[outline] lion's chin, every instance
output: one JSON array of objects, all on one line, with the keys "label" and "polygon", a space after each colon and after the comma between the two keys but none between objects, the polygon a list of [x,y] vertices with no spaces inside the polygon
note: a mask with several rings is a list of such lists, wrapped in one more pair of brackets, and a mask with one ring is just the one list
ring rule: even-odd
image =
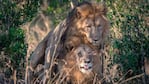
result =
[{"label": "lion's chin", "polygon": [[80,71],[85,74],[90,74],[92,72],[92,68],[89,69],[81,68]]},{"label": "lion's chin", "polygon": [[86,74],[90,74],[92,71],[92,64],[87,64],[89,65],[80,66],[79,68],[82,73]]}]

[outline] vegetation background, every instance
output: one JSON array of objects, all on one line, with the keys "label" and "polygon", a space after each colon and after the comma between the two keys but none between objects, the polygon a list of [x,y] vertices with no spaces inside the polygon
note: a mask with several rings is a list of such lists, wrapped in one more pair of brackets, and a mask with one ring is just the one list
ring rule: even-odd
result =
[{"label": "vegetation background", "polygon": [[[142,68],[144,64],[144,57],[149,58],[149,1],[147,0],[106,0],[105,2],[108,8],[108,12],[107,16],[111,23],[109,39],[110,39],[108,49],[108,57],[106,57],[107,71],[107,73],[109,73],[113,83],[119,81],[124,80],[130,77],[138,75],[144,73],[144,68]],[[76,1],[74,0],[0,0],[0,77],[3,73],[6,78],[10,79],[15,76],[18,80],[22,81],[24,80],[26,61],[25,57],[26,59],[28,45],[25,40],[25,31],[21,28],[23,24],[32,21],[33,18],[36,17],[39,12],[40,11],[49,16],[53,24],[53,28],[61,21],[66,17],[71,8],[71,1]],[[142,76],[132,80],[130,80],[126,83],[135,84],[139,84],[141,80],[141,82],[145,83],[146,81],[145,80],[146,76]],[[75,0],[78,2],[82,2],[84,0]],[[94,1],[100,2],[100,0],[91,0]],[[113,72],[111,71],[116,69],[117,72]],[[1,76],[0,79],[1,81]]]}]

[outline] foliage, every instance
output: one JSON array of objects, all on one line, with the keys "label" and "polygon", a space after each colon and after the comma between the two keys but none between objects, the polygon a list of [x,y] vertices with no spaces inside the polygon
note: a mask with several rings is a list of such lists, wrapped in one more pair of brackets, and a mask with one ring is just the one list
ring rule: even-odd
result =
[{"label": "foliage", "polygon": [[1,2],[0,9],[1,7],[0,12],[0,18],[1,24],[2,24],[4,25],[0,25],[1,30],[7,30],[11,27],[17,27],[22,24],[26,22],[27,21],[31,20],[34,15],[35,17],[35,15],[38,10],[37,8],[39,7],[39,0],[33,0],[29,1],[31,0],[24,1],[20,2],[22,1],[5,0],[1,0],[3,1],[0,1]]},{"label": "foliage", "polygon": [[[149,57],[148,53],[149,49],[149,44],[148,46],[149,38],[149,33],[148,35],[149,28],[146,23],[145,20],[149,14],[149,10],[148,12],[149,6],[149,2],[146,0],[139,1],[133,0],[129,1],[129,0],[114,0],[110,1],[107,1],[107,2],[109,9],[108,17],[110,18],[111,24],[111,40],[112,50],[110,53],[111,56],[113,56],[113,63],[115,63],[122,64],[124,71],[123,73],[125,73],[129,70],[133,70],[133,74],[137,74],[142,73],[141,69],[142,65],[142,60],[144,56]],[[117,50],[117,52],[114,51]]]},{"label": "foliage", "polygon": [[68,14],[68,9],[70,9],[70,6],[69,2],[68,4],[69,0],[65,0],[61,1],[57,0],[51,0],[51,1],[47,10],[46,13],[51,16],[51,19],[54,25],[54,26],[58,25],[59,21],[60,23],[65,17],[66,19],[66,15]]},{"label": "foliage", "polygon": [[[33,16],[35,16],[37,12],[40,5],[39,4],[40,0],[25,0],[20,1],[12,0],[1,0],[0,3],[1,3],[0,8],[0,43],[0,52],[4,52],[4,55],[0,55],[2,56],[0,58],[4,58],[0,61],[4,64],[1,66],[0,65],[1,71],[5,72],[8,77],[13,74],[13,70],[16,70],[20,72],[17,74],[22,73],[22,72],[25,68],[24,62],[25,64],[25,59],[27,48],[27,46],[24,40],[25,39],[25,35],[23,30],[19,28],[19,26],[26,22],[31,20]],[[9,67],[8,68],[8,64],[7,66],[8,62],[9,63]],[[20,75],[22,77],[24,73]]]},{"label": "foliage", "polygon": [[5,68],[7,69],[3,71],[6,71],[6,75],[9,76],[11,75],[14,69],[16,69],[20,72],[22,67],[23,70],[24,66],[24,61],[25,59],[27,46],[24,41],[25,36],[24,35],[24,31],[18,28],[11,28],[7,31],[9,32],[8,35],[5,35],[1,36],[1,39],[0,44],[3,45],[3,51],[5,52],[5,56],[8,56],[3,58],[8,58],[10,59],[2,60],[3,63],[3,61],[10,62],[9,67],[1,66],[0,67],[1,68]]}]

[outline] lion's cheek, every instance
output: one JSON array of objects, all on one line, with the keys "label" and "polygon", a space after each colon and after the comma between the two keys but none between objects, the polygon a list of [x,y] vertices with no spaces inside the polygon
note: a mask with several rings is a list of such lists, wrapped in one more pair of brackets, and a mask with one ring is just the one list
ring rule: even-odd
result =
[{"label": "lion's cheek", "polygon": [[86,33],[82,32],[82,34],[84,37],[85,42],[93,43],[92,42],[92,40],[90,34],[85,32]]}]

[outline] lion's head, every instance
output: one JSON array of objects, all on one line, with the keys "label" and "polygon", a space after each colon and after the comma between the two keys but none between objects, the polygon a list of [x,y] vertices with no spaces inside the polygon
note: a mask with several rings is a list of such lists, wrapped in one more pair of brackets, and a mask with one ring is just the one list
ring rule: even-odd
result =
[{"label": "lion's head", "polygon": [[74,8],[70,13],[67,19],[69,27],[67,30],[67,34],[66,36],[69,40],[66,41],[68,42],[72,40],[75,40],[73,39],[69,39],[73,36],[77,37],[81,39],[81,41],[76,40],[76,41],[71,43],[75,44],[75,42],[78,43],[79,42],[88,43],[93,45],[97,47],[99,47],[104,41],[104,40],[106,37],[108,33],[109,27],[109,23],[106,17],[107,9],[104,4],[100,3],[100,4],[95,3],[91,3],[85,2],[81,4]]},{"label": "lion's head", "polygon": [[80,83],[80,84],[84,83],[82,84],[87,84],[82,82],[88,82],[90,81],[86,81],[84,80],[88,80],[92,81],[93,77],[94,79],[95,73],[98,77],[99,80],[101,77],[101,72],[102,74],[101,69],[102,69],[100,56],[97,51],[93,49],[87,45],[85,44],[81,44],[81,45],[73,50],[68,54],[67,55],[65,59],[64,58],[65,62],[64,66],[62,70],[64,70],[64,71],[67,75],[67,76],[71,78],[68,78],[76,81],[79,81]]},{"label": "lion's head", "polygon": [[80,45],[75,51],[76,62],[79,69],[82,73],[87,74],[88,74],[92,71],[93,67],[93,57],[95,54],[94,55],[95,51],[94,53],[93,48],[92,50],[89,46],[85,45]]}]

